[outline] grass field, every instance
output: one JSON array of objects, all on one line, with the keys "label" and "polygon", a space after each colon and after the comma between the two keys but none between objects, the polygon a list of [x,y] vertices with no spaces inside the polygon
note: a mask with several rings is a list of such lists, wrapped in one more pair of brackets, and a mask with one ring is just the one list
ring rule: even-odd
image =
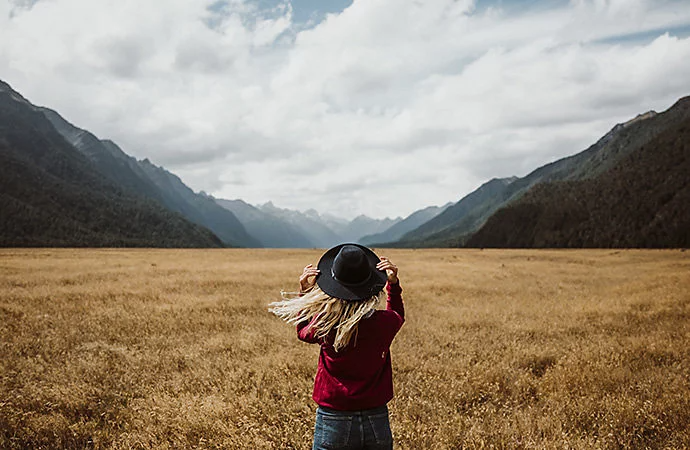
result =
[{"label": "grass field", "polygon": [[[310,448],[315,405],[310,397],[319,349],[297,341],[294,329],[266,312],[268,302],[278,299],[280,289],[294,290],[303,265],[319,260],[320,250],[24,250],[0,249],[0,448],[301,448]],[[690,448],[690,251],[554,251],[388,250],[381,252],[399,265],[408,318],[392,348],[396,398],[389,404],[396,449],[483,448],[585,449],[598,448]]]}]

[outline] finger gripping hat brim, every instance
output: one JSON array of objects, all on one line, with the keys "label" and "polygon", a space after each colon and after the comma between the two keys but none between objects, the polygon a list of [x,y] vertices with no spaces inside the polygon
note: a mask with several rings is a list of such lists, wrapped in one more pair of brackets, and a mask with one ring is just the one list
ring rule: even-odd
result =
[{"label": "finger gripping hat brim", "polygon": [[[358,301],[368,299],[380,293],[385,286],[387,279],[387,275],[385,271],[376,270],[376,265],[381,261],[371,249],[361,245],[352,243],[345,243],[331,248],[324,253],[318,263],[319,274],[316,281],[323,292],[332,297],[350,301]],[[341,279],[334,272],[334,263],[338,272],[341,268],[343,256],[337,257],[342,250],[349,251],[350,255],[356,257],[361,252],[366,263],[362,262],[357,268],[359,273],[355,274],[357,279],[350,282],[341,272]],[[361,272],[365,268],[369,273]],[[354,249],[349,246],[356,247],[360,250]]]}]

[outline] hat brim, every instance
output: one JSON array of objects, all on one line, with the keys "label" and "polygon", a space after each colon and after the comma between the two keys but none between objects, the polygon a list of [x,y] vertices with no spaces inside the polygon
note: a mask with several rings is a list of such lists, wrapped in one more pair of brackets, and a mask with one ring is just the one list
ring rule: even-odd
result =
[{"label": "hat brim", "polygon": [[[377,295],[382,291],[386,284],[387,279],[387,275],[385,271],[376,270],[376,266],[380,261],[379,257],[370,249],[362,245],[351,243],[346,243],[333,247],[324,253],[318,263],[318,268],[320,272],[316,280],[316,282],[323,292],[332,297],[350,301],[359,301],[368,299]],[[341,248],[347,245],[351,245],[356,246],[363,250],[369,263],[371,272],[369,279],[361,285],[355,286],[348,286],[341,283],[335,279],[332,271],[333,263]]]}]

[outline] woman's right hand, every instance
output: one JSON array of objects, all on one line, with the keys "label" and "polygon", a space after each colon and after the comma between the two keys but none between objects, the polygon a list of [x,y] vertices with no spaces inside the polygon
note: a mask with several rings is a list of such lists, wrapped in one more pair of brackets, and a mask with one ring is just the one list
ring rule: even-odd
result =
[{"label": "woman's right hand", "polygon": [[300,293],[304,293],[309,291],[314,286],[316,282],[316,278],[320,273],[319,269],[314,268],[311,263],[304,268],[302,273],[299,279],[300,287]]},{"label": "woman's right hand", "polygon": [[387,273],[387,280],[389,284],[395,284],[399,282],[398,276],[398,267],[394,264],[386,257],[382,256],[379,262],[376,267],[379,270],[385,270]]}]

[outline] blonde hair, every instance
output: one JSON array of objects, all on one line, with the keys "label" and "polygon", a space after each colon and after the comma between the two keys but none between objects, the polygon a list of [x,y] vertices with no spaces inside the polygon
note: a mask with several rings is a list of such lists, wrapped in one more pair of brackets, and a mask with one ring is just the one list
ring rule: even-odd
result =
[{"label": "blonde hair", "polygon": [[[346,347],[354,338],[355,346],[359,321],[370,315],[377,307],[380,302],[382,291],[368,299],[357,301],[348,301],[330,296],[321,290],[318,286],[314,286],[311,290],[304,294],[281,292],[282,300],[269,304],[269,311],[289,323],[295,325],[305,321],[310,322],[316,338],[324,338],[335,329],[334,349],[338,351]],[[315,317],[319,319],[311,323]]]}]

